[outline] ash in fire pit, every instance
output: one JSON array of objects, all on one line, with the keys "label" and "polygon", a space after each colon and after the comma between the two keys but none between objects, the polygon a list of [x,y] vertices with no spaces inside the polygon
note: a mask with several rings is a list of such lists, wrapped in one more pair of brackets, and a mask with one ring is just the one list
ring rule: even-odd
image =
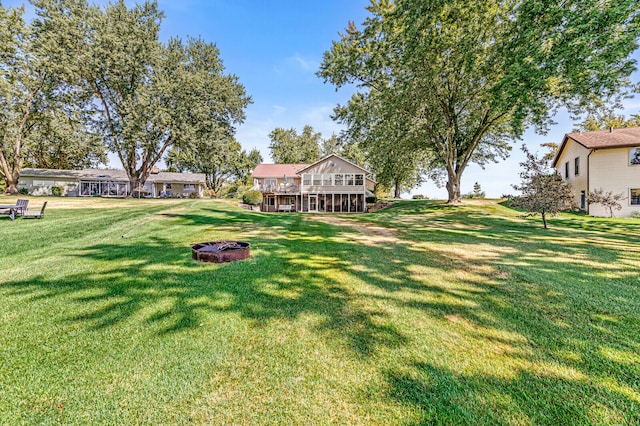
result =
[{"label": "ash in fire pit", "polygon": [[217,241],[215,242],[207,242],[192,244],[191,246],[193,259],[205,262],[218,263],[229,262],[241,259],[247,259],[250,255],[250,243],[239,241]]}]

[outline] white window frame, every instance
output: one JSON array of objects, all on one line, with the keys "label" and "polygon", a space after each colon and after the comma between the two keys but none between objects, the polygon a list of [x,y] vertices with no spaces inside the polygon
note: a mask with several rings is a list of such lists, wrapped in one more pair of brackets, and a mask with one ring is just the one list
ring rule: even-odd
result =
[{"label": "white window frame", "polygon": [[640,164],[640,147],[633,147],[629,149],[629,158],[628,165],[631,166],[639,166]]}]

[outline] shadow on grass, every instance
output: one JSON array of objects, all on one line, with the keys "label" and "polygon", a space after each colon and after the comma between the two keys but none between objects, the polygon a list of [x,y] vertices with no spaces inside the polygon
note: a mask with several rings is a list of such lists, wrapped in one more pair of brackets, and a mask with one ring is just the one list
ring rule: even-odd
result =
[{"label": "shadow on grass", "polygon": [[[384,349],[394,349],[407,367],[385,370],[388,397],[419,409],[427,423],[599,423],[608,416],[622,423],[636,420],[640,407],[638,392],[640,369],[631,355],[640,351],[638,270],[629,269],[640,238],[633,233],[638,228],[616,228],[628,232],[622,236],[607,229],[577,229],[570,218],[557,223],[567,226],[544,233],[532,222],[485,214],[474,209],[427,204],[393,206],[381,214],[353,218],[359,223],[370,222],[398,229],[395,239],[379,241],[374,236],[365,242],[360,239],[366,231],[307,220],[304,215],[277,215],[210,208],[184,214],[168,213],[164,216],[189,227],[237,231],[240,239],[250,235],[252,259],[225,265],[203,265],[190,260],[189,246],[165,237],[149,237],[142,241],[123,240],[121,244],[95,244],[69,252],[68,259],[89,259],[92,264],[109,265],[92,273],[80,273],[51,280],[45,274],[23,281],[6,282],[9,293],[73,301],[76,305],[65,320],[92,329],[103,329],[137,320],[142,312],[146,323],[157,328],[160,334],[182,332],[196,327],[211,313],[236,313],[260,326],[274,319],[296,320],[305,314],[323,318],[316,331],[336,341],[344,342],[360,357],[370,357]],[[474,357],[473,347],[506,349],[501,358],[515,365],[501,377],[477,367],[471,374],[452,362],[445,366],[436,363],[427,348],[421,347],[411,325],[399,319],[398,310],[415,312],[440,327],[432,332],[445,341],[447,332],[460,333],[460,354],[450,347],[450,356]]]}]

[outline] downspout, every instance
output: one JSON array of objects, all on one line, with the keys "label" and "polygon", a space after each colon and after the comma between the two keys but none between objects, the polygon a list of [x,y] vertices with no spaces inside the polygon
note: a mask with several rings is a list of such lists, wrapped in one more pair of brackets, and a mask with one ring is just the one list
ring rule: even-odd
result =
[{"label": "downspout", "polygon": [[591,149],[587,157],[587,188],[586,199],[587,197],[586,204],[586,213],[589,214],[590,206],[590,202],[589,204],[588,200],[590,189],[590,157],[592,153],[596,151],[595,149]]}]

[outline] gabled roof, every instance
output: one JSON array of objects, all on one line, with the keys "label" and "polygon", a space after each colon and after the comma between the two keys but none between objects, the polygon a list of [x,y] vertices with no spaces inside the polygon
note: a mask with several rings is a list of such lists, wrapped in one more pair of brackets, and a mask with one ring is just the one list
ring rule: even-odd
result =
[{"label": "gabled roof", "polygon": [[551,166],[555,167],[560,156],[569,138],[573,140],[588,149],[603,149],[618,148],[640,146],[640,127],[625,128],[585,132],[584,133],[576,132],[569,133],[564,136],[562,143]]},{"label": "gabled roof", "polygon": [[365,173],[369,174],[372,173],[361,166],[360,166],[336,154],[331,154],[309,165],[307,165],[303,168],[297,170],[298,175],[299,174],[310,168],[311,168],[323,162],[324,162],[333,157],[337,158],[352,165],[357,168],[361,170]]},{"label": "gabled roof", "polygon": [[[52,179],[59,178],[63,178],[83,180],[105,180],[129,182],[126,171],[117,169],[95,169],[73,170],[43,169],[26,168],[21,171],[21,176],[25,177],[48,178]],[[205,183],[205,178],[204,174],[188,173],[160,172],[156,174],[150,174],[146,182],[171,183]]]},{"label": "gabled roof", "polygon": [[307,164],[269,164],[263,163],[257,165],[253,171],[251,176],[255,178],[278,178],[282,177],[287,176],[293,177],[297,175],[297,170],[304,168],[308,166]]}]

